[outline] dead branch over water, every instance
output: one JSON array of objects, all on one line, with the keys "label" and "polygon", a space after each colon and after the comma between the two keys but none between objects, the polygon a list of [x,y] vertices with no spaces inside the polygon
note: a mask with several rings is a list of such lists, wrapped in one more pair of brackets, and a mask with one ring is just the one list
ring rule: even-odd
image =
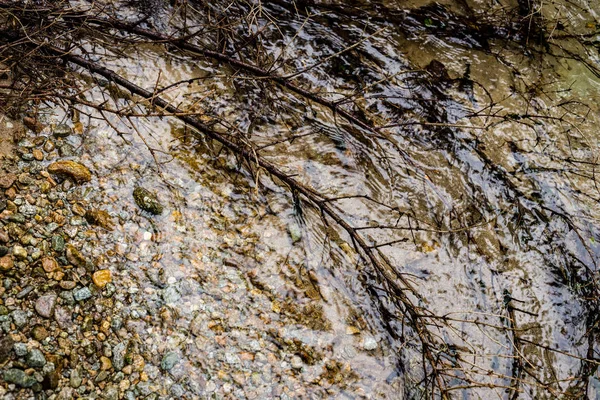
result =
[{"label": "dead branch over water", "polygon": [[[490,326],[483,318],[465,319],[436,314],[421,305],[423,298],[409,276],[391,262],[380,248],[396,244],[406,238],[374,243],[367,233],[372,230],[407,231],[414,237],[415,232],[429,231],[441,234],[464,234],[468,242],[472,228],[493,223],[482,216],[478,221],[461,221],[459,216],[449,224],[427,220],[416,215],[405,217],[407,225],[353,226],[338,204],[342,199],[359,198],[398,213],[396,208],[363,194],[332,198],[310,187],[262,154],[261,149],[296,139],[292,137],[259,147],[246,138],[243,132],[229,132],[203,122],[195,112],[169,102],[162,94],[172,87],[190,82],[171,83],[164,87],[143,88],[105,66],[103,51],[90,51],[90,44],[99,48],[121,40],[148,43],[179,51],[187,59],[210,59],[257,80],[275,83],[281,91],[289,91],[306,103],[322,106],[354,128],[351,132],[381,148],[387,143],[405,162],[410,173],[427,185],[430,178],[407,151],[390,128],[405,124],[386,120],[360,106],[356,98],[366,94],[367,90],[350,95],[336,96],[314,87],[301,78],[316,65],[293,71],[289,67],[275,68],[276,62],[264,54],[260,31],[242,37],[235,29],[245,20],[238,15],[248,10],[266,15],[260,5],[236,3],[229,14],[218,14],[219,9],[199,2],[178,2],[177,14],[196,13],[200,9],[214,13],[213,26],[183,27],[168,34],[160,33],[148,23],[148,15],[133,22],[119,19],[109,4],[73,9],[65,3],[43,2],[32,6],[22,2],[0,1],[0,17],[4,36],[0,48],[1,60],[13,74],[10,84],[3,86],[12,89],[2,99],[4,109],[21,112],[37,101],[62,101],[125,117],[166,116],[178,119],[194,129],[194,134],[213,140],[244,160],[248,169],[257,177],[265,171],[304,204],[310,204],[323,218],[325,224],[333,222],[348,235],[364,261],[361,267],[363,283],[376,302],[391,336],[397,340],[416,340],[423,357],[424,377],[420,385],[426,397],[449,399],[454,391],[491,386],[508,390],[511,398],[517,398],[526,386],[541,388],[556,395],[560,394],[559,383],[539,379],[523,350],[525,346],[538,346],[545,350],[575,357],[581,361],[588,377],[599,365],[593,351],[596,321],[590,316],[590,349],[585,357],[529,340],[518,323],[520,315],[529,313],[509,294],[505,295],[504,313],[498,317],[504,324],[493,328],[505,333],[512,346],[512,366],[510,375],[484,370],[470,360],[471,350],[449,346],[445,340],[446,333],[456,331],[454,322],[478,326]],[[425,119],[405,122],[425,127],[441,137],[439,144],[451,154],[464,150],[476,155],[486,170],[509,193],[507,197],[515,201],[514,218],[538,222],[558,218],[579,237],[592,262],[573,261],[563,273],[582,287],[583,296],[589,299],[590,315],[595,310],[597,294],[595,255],[579,223],[565,211],[547,204],[525,191],[520,180],[494,161],[475,139],[458,130],[468,125],[452,123],[440,108],[429,105],[432,99],[420,98],[415,101],[429,113]],[[483,30],[472,28],[473,16],[462,19],[450,11],[423,7],[413,12],[380,14],[366,13],[372,21],[384,23],[405,23],[404,30],[421,20],[426,25],[446,22],[445,32],[449,37],[467,38],[481,51],[489,51],[488,39],[499,40],[505,34],[513,47],[523,46],[523,52],[541,54],[545,49],[528,41],[530,31],[538,37],[544,30],[536,16],[529,30],[516,18],[524,12],[521,6],[513,18],[503,19],[505,25],[494,26],[491,18]],[[95,103],[85,98],[83,90],[78,88],[77,77],[82,70],[117,85],[134,95],[129,106],[119,109],[107,103]],[[555,118],[563,125],[573,128],[580,115],[505,114],[491,99],[490,104],[472,113],[469,118],[475,121],[485,120],[484,130],[502,123],[518,123],[530,128],[540,120]],[[323,18],[316,10],[323,8],[345,18],[354,18],[365,14],[363,9],[310,2],[299,4],[277,1],[275,5],[309,18]],[[325,64],[356,50],[365,38],[361,38],[320,61]],[[424,71],[415,67],[405,70],[421,80],[445,73],[433,65]],[[458,78],[444,77],[446,83],[473,87],[479,85],[466,74]],[[380,287],[396,305],[393,310],[380,299]],[[398,322],[412,330],[412,337],[397,331]],[[381,33],[376,27],[366,25],[366,37]],[[503,384],[482,383],[484,376],[494,376]],[[365,86],[374,86],[397,77],[387,76]],[[215,48],[209,48],[202,36],[215,41]],[[445,95],[437,89],[430,88],[437,99]],[[575,57],[566,50],[555,57]],[[595,68],[589,61],[577,56],[589,68]],[[548,46],[562,48],[560,44],[549,42]],[[570,256],[565,248],[563,256],[566,260]],[[249,78],[233,75],[240,80]]]}]

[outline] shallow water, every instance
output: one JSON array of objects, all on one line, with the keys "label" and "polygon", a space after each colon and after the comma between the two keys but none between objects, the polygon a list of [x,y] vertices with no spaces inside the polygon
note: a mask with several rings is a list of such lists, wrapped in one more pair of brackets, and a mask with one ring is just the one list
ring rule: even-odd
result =
[{"label": "shallow water", "polygon": [[[383,139],[288,91],[244,76],[216,63],[153,45],[119,45],[128,57],[104,58],[105,65],[147,89],[203,76],[192,85],[183,84],[161,95],[174,103],[204,115],[200,118],[263,149],[258,153],[327,197],[361,196],[333,202],[353,227],[392,226],[396,229],[364,229],[360,231],[416,289],[415,305],[446,318],[447,326],[435,327],[435,317],[427,320],[444,357],[452,357],[462,370],[448,372],[446,384],[458,387],[452,394],[464,398],[568,398],[594,397],[596,380],[583,375],[584,358],[596,353],[597,341],[586,339],[594,320],[595,292],[589,283],[597,279],[599,194],[595,181],[598,143],[598,78],[580,62],[553,57],[546,53],[524,54],[522,45],[494,38],[483,51],[463,36],[440,35],[435,11],[426,23],[399,28],[389,23],[363,20],[326,9],[309,20],[284,5],[269,2],[256,16],[254,27],[233,26],[253,32],[264,26],[264,49],[273,61],[284,53],[280,74],[302,69],[361,40],[360,45],[306,72],[296,82],[334,100],[354,95],[351,109],[377,126],[389,126]],[[83,117],[82,159],[96,174],[87,199],[120,219],[114,232],[100,235],[86,250],[114,273],[116,305],[113,318],[121,318],[147,366],[152,391],[175,397],[290,398],[420,398],[422,387],[421,345],[409,326],[404,337],[400,313],[354,249],[348,235],[307,205],[299,215],[287,190],[264,173],[249,173],[245,165],[214,143],[202,142],[172,118],[125,119],[110,116],[111,124]],[[156,192],[166,207],[164,214],[154,218],[137,209],[131,194],[137,184]],[[168,30],[171,8],[158,8],[151,22]],[[449,77],[441,80],[425,70],[433,59],[445,65]],[[178,363],[167,373],[158,368],[168,352],[176,352]],[[509,391],[517,357],[522,363],[516,395]],[[100,100],[105,93],[90,84],[89,99]],[[112,91],[111,106],[127,107],[127,102]],[[596,15],[590,9],[576,11],[584,22]],[[563,39],[558,43],[579,52],[577,45]],[[567,26],[573,31],[586,29],[583,22]],[[387,321],[382,309],[399,318]],[[240,51],[242,58],[254,55],[250,49]],[[566,5],[552,4],[567,15]],[[267,23],[277,16],[277,26]]]}]

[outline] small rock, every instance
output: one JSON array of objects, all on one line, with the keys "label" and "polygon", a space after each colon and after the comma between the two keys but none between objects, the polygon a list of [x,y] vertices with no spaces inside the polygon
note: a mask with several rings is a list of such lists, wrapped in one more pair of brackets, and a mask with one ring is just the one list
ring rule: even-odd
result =
[{"label": "small rock", "polygon": [[38,149],[34,149],[32,153],[34,159],[38,161],[42,161],[44,158],[44,154]]},{"label": "small rock", "polygon": [[28,317],[26,312],[21,310],[16,310],[11,313],[11,314],[13,321],[18,328],[24,327],[27,323],[28,321]]},{"label": "small rock", "polygon": [[0,270],[7,271],[13,268],[14,264],[13,257],[12,255],[7,255],[1,258],[0,259]]},{"label": "small rock", "polygon": [[107,230],[114,230],[114,223],[111,216],[106,211],[102,210],[88,210],[85,214],[85,218],[89,224],[99,226]]},{"label": "small rock", "polygon": [[50,257],[46,257],[41,260],[42,268],[43,268],[45,272],[49,273],[54,271],[58,268],[58,264],[56,260],[54,258]]},{"label": "small rock", "polygon": [[24,343],[15,343],[14,346],[15,354],[19,357],[23,357],[27,355],[28,351],[27,345]]},{"label": "small rock", "polygon": [[74,246],[70,244],[66,246],[66,256],[69,263],[77,267],[85,267],[87,263],[86,259],[85,258]]},{"label": "small rock", "polygon": [[60,306],[56,306],[54,314],[54,317],[57,323],[61,329],[69,329],[73,324],[72,319],[71,312],[65,308]]},{"label": "small rock", "polygon": [[161,362],[161,368],[166,371],[168,371],[172,369],[179,361],[179,355],[175,352],[168,352],[163,358]]},{"label": "small rock", "polygon": [[293,356],[291,360],[291,365],[293,369],[302,369],[303,365],[302,359],[298,356]]},{"label": "small rock", "polygon": [[112,364],[111,360],[107,357],[103,356],[100,357],[101,366],[101,370],[105,371],[106,370],[110,370],[108,369],[112,368]]},{"label": "small rock", "polygon": [[37,325],[33,327],[32,331],[32,335],[34,339],[40,342],[41,342],[46,339],[49,335],[49,334],[46,328],[40,325]]},{"label": "small rock", "polygon": [[24,260],[26,259],[28,254],[26,249],[23,248],[23,247],[16,245],[13,248],[13,253],[14,257],[18,260]]},{"label": "small rock", "polygon": [[113,357],[112,363],[116,371],[122,370],[125,365],[125,358],[128,345],[128,342],[121,342],[114,346],[112,351]]},{"label": "small rock", "polygon": [[53,127],[52,132],[55,137],[60,137],[62,138],[67,137],[73,133],[72,128],[65,124],[57,124],[57,125]]},{"label": "small rock", "polygon": [[81,164],[74,161],[66,160],[62,160],[53,163],[48,166],[48,172],[58,175],[70,177],[79,183],[83,182],[87,182],[91,180],[91,173],[88,168]]},{"label": "small rock", "polygon": [[59,235],[54,235],[51,240],[51,244],[52,248],[55,252],[60,253],[65,250],[65,241],[63,237]]},{"label": "small rock", "polygon": [[48,294],[42,296],[36,301],[35,305],[35,309],[37,313],[41,316],[46,318],[50,318],[56,304],[57,296],[56,294]]},{"label": "small rock", "polygon": [[364,337],[363,341],[362,346],[364,350],[371,351],[377,349],[378,345],[376,338],[370,335],[368,335]]},{"label": "small rock", "polygon": [[74,281],[64,280],[66,281],[61,281],[60,284],[59,284],[62,289],[67,290],[71,290],[76,287],[76,282]]},{"label": "small rock", "polygon": [[28,353],[26,359],[27,365],[32,368],[39,368],[43,367],[46,363],[46,360],[43,354],[40,350],[36,349],[31,349]]},{"label": "small rock", "polygon": [[76,389],[80,387],[82,382],[82,378],[81,378],[78,370],[77,369],[73,369],[71,372],[70,377],[70,383],[71,387]]},{"label": "small rock", "polygon": [[26,375],[24,371],[15,368],[11,368],[4,372],[4,380],[9,383],[13,383],[21,387],[29,388],[36,384],[37,380],[34,377]]},{"label": "small rock", "polygon": [[107,269],[103,270],[100,270],[95,272],[92,277],[94,284],[100,288],[102,288],[112,281],[111,271]]},{"label": "small rock", "polygon": [[0,188],[5,189],[6,189],[12,186],[15,181],[16,181],[17,177],[15,174],[11,173],[0,174]]},{"label": "small rock", "polygon": [[133,195],[134,199],[136,203],[141,209],[150,213],[154,215],[158,215],[162,214],[163,210],[163,206],[158,200],[156,196],[148,190],[138,186],[134,188]]},{"label": "small rock", "polygon": [[73,296],[76,301],[83,301],[92,297],[92,294],[88,287],[83,287],[73,293]]}]

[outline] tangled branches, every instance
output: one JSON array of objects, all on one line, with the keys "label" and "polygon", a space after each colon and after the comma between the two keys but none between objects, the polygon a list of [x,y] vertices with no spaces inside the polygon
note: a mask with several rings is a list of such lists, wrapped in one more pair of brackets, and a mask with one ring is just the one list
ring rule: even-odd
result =
[{"label": "tangled branches", "polygon": [[[597,253],[593,211],[581,216],[585,207],[597,208],[596,159],[588,159],[596,139],[586,138],[582,126],[592,106],[560,97],[564,88],[539,73],[518,71],[524,65],[553,70],[557,61],[576,60],[593,73],[597,70],[591,57],[579,55],[566,41],[590,47],[579,35],[568,35],[553,41],[537,9],[520,7],[512,13],[486,14],[482,28],[472,26],[482,15],[470,9],[465,16],[437,6],[372,13],[365,7],[342,7],[326,3],[238,2],[226,5],[190,1],[158,6],[156,10],[128,8],[127,18],[119,15],[120,2],[93,3],[43,2],[30,6],[25,2],[0,2],[2,66],[12,75],[3,86],[2,109],[16,115],[41,102],[59,103],[91,116],[115,115],[122,118],[169,117],[183,121],[197,135],[220,145],[237,156],[258,183],[262,173],[289,190],[297,209],[320,216],[324,228],[334,224],[349,240],[363,261],[357,265],[362,285],[377,306],[379,319],[407,366],[420,355],[422,373],[410,375],[408,386],[414,397],[449,398],[457,391],[470,391],[482,396],[495,391],[516,399],[529,390],[577,397],[587,389],[587,380],[596,368]],[[539,342],[552,336],[538,319],[545,306],[533,289],[510,286],[511,279],[497,277],[523,263],[522,257],[549,266],[551,276],[576,293],[586,312],[587,350],[567,349]],[[494,304],[466,302],[473,309],[462,311],[430,301],[432,276],[402,260],[410,245],[424,253],[444,247],[455,260],[474,250],[486,266],[486,273],[467,272],[466,286],[477,280]],[[337,158],[359,160],[346,162],[366,177],[357,193],[313,184],[291,171],[291,163],[277,156],[279,152],[292,156],[304,139],[315,136],[334,147]],[[467,64],[464,71],[451,71],[435,58],[418,65],[397,55],[396,49],[427,33],[460,45],[504,69],[505,88],[492,90],[493,82]],[[164,83],[159,75],[145,86],[116,69],[132,46],[145,47],[159,58],[203,65],[197,75]],[[553,370],[545,359],[564,356],[578,361],[583,379],[573,383],[561,375],[535,371],[540,363]],[[231,96],[199,90],[180,95],[184,88],[215,80],[231,82],[234,92]],[[549,181],[564,174],[579,181],[558,186],[580,205],[574,209],[548,189]],[[534,298],[539,311],[522,304],[523,298]],[[102,88],[102,98],[87,95],[90,88]],[[488,353],[486,339],[474,339],[478,331],[494,345]],[[504,279],[499,288],[486,287],[489,283]],[[235,112],[227,108],[227,101],[237,104]],[[530,32],[542,39],[530,43]],[[270,126],[287,127],[281,133]],[[301,58],[312,51],[318,56]],[[366,14],[368,21],[355,21]],[[402,38],[389,39],[392,32]]]}]

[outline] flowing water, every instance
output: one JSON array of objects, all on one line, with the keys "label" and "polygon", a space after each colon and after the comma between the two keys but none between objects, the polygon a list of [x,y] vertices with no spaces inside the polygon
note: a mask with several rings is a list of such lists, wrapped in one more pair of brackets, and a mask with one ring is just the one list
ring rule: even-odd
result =
[{"label": "flowing water", "polygon": [[[327,196],[341,213],[415,287],[414,303],[440,317],[427,320],[437,342],[448,346],[435,355],[461,366],[443,376],[455,398],[597,398],[595,365],[582,360],[595,357],[598,345],[594,337],[600,206],[595,167],[598,159],[598,101],[597,50],[588,52],[565,33],[593,34],[599,23],[590,5],[554,2],[541,10],[548,21],[561,20],[554,44],[525,46],[526,34],[512,40],[499,34],[485,39],[479,28],[448,17],[464,3],[426,6],[419,1],[401,6],[418,12],[402,14],[395,1],[377,5],[404,16],[395,22],[366,2],[309,8],[311,17],[283,1],[232,6],[232,15],[249,13],[247,27],[232,17],[228,30],[250,37],[260,30],[263,37],[237,50],[249,62],[272,66],[272,71],[283,75],[307,69],[295,82],[387,129],[378,137],[328,109],[273,84],[217,62],[156,44],[120,42],[86,46],[102,56],[102,64],[149,90],[182,82],[160,94],[181,108],[202,114],[201,120],[254,145],[258,153],[306,185]],[[114,232],[99,232],[83,249],[114,274],[112,320],[122,321],[126,337],[144,358],[149,379],[128,389],[131,395],[182,398],[419,398],[426,394],[421,344],[410,327],[403,328],[400,314],[345,232],[310,206],[294,200],[287,187],[239,159],[215,143],[198,138],[173,117],[127,118],[106,115],[109,122],[81,114],[84,133],[71,139],[95,177],[83,189],[87,200],[118,219]],[[88,79],[86,98],[128,110],[130,97],[106,82]],[[166,209],[159,217],[138,210],[131,193],[138,184],[156,193]],[[182,21],[171,6],[157,4],[147,23],[166,32]],[[186,23],[202,27],[221,6],[199,4]],[[122,18],[138,19],[136,8],[118,4]],[[55,110],[49,120],[62,120],[65,115]],[[371,19],[359,15],[357,10],[370,10]],[[480,2],[470,4],[476,11],[486,9]],[[97,111],[81,108],[97,118]]]}]

